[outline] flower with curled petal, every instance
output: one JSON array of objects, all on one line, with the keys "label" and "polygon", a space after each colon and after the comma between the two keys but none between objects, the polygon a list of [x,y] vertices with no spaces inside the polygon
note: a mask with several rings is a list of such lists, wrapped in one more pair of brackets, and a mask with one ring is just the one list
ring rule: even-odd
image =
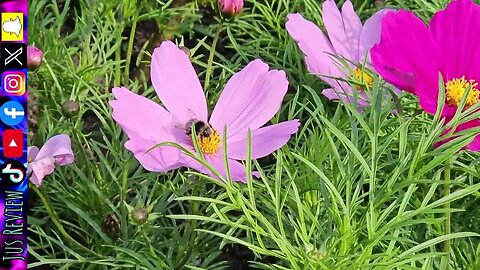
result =
[{"label": "flower with curled petal", "polygon": [[46,142],[40,149],[36,146],[28,147],[28,173],[30,176],[30,181],[38,187],[42,184],[43,178],[53,172],[56,166],[62,166],[70,164],[74,161],[74,155],[71,146],[71,140],[67,135],[61,134],[52,137],[48,140]]}]

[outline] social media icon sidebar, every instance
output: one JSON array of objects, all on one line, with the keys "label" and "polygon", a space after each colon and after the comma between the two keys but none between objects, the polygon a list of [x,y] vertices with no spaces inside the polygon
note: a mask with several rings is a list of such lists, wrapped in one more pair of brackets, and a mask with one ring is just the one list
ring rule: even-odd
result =
[{"label": "social media icon sidebar", "polygon": [[[0,148],[1,152],[0,159],[0,205],[4,210],[0,212],[0,269],[27,269],[27,203],[28,180],[27,136],[28,132],[27,115],[28,102],[27,79],[27,12],[27,0],[14,0],[14,6],[5,7],[4,1],[0,1],[1,22],[0,63],[0,129],[1,143]],[[15,217],[14,222],[3,222],[9,217]]]}]

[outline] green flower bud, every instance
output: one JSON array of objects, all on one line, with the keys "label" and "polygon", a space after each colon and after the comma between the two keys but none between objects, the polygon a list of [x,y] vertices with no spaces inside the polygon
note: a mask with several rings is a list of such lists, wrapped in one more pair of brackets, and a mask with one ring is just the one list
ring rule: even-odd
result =
[{"label": "green flower bud", "polygon": [[143,224],[148,221],[148,218],[149,214],[146,208],[142,207],[138,208],[133,209],[130,214],[133,221],[134,222],[138,224]]},{"label": "green flower bud", "polygon": [[62,105],[62,109],[64,114],[70,117],[78,114],[80,110],[80,106],[78,102],[71,100],[66,100]]}]

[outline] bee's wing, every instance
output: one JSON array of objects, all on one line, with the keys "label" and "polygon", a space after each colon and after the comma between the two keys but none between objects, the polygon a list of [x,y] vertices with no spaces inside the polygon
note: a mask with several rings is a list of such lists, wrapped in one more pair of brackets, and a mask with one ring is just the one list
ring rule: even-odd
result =
[{"label": "bee's wing", "polygon": [[[182,129],[185,129],[188,122],[187,123],[183,123],[176,118],[174,118],[174,127]],[[187,109],[189,118],[191,120],[196,119],[194,120],[198,119],[198,118],[195,113],[191,109]]]},{"label": "bee's wing", "polygon": [[179,119],[174,116],[173,117],[173,121],[172,119],[173,125],[176,128],[182,129],[185,129],[185,124],[187,123],[182,123]]},{"label": "bee's wing", "polygon": [[198,119],[197,115],[193,112],[194,111],[190,109],[186,109],[188,110],[188,114],[190,119]]}]

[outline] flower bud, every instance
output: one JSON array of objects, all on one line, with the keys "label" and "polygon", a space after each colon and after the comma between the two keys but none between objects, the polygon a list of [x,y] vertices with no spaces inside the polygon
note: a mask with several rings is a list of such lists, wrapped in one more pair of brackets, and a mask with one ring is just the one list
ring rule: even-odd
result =
[{"label": "flower bud", "polygon": [[62,107],[63,113],[70,117],[73,116],[77,115],[80,109],[79,103],[75,101],[71,100],[66,100],[62,105]]},{"label": "flower bud", "polygon": [[221,10],[223,13],[232,16],[234,16],[240,13],[243,7],[244,3],[244,1],[242,0],[219,0],[218,2]]},{"label": "flower bud", "polygon": [[144,224],[148,219],[148,214],[149,216],[148,210],[143,207],[139,207],[141,208],[136,208],[133,210],[132,210],[130,214],[133,221],[138,224]]},{"label": "flower bud", "polygon": [[376,0],[375,2],[375,6],[378,8],[382,8],[386,5],[385,4],[383,0]]},{"label": "flower bud", "polygon": [[121,224],[117,216],[112,212],[113,213],[109,213],[103,217],[102,222],[102,231],[107,234],[111,237],[115,239],[118,239],[120,235],[121,228]]},{"label": "flower bud", "polygon": [[43,52],[39,49],[33,46],[28,46],[27,49],[27,65],[28,69],[33,70],[37,68],[42,64],[43,60]]}]

